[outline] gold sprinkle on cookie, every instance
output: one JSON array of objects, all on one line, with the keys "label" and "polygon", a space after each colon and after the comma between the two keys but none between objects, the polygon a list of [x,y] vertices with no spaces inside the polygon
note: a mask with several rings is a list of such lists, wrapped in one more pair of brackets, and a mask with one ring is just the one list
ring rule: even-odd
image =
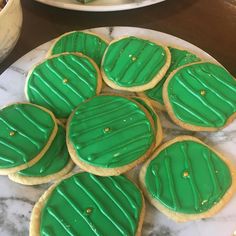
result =
[{"label": "gold sprinkle on cookie", "polygon": [[92,209],[91,208],[87,208],[86,211],[87,214],[91,214],[92,213]]},{"label": "gold sprinkle on cookie", "polygon": [[206,91],[205,90],[201,90],[200,94],[203,96],[207,95],[206,94]]},{"label": "gold sprinkle on cookie", "polygon": [[189,177],[189,172],[188,171],[184,171],[183,173],[183,177],[186,177],[184,178]]},{"label": "gold sprinkle on cookie", "polygon": [[63,83],[68,83],[68,79],[63,79]]},{"label": "gold sprinkle on cookie", "polygon": [[15,131],[11,131],[9,134],[10,136],[14,136],[15,135]]},{"label": "gold sprinkle on cookie", "polygon": [[109,127],[105,127],[107,128],[104,128],[104,133],[106,133],[110,131],[111,129]]}]

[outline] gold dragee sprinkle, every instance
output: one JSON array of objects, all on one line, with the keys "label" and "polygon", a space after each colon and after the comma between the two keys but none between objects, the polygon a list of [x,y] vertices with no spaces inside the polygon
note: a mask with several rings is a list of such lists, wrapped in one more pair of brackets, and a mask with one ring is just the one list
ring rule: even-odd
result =
[{"label": "gold dragee sprinkle", "polygon": [[137,59],[134,55],[132,58],[132,61],[135,61]]},{"label": "gold dragee sprinkle", "polygon": [[189,172],[188,171],[184,171],[183,176],[184,177],[188,177],[189,176]]},{"label": "gold dragee sprinkle", "polygon": [[68,83],[68,79],[64,79],[63,82],[64,83]]},{"label": "gold dragee sprinkle", "polygon": [[104,127],[104,132],[109,132],[110,130],[109,126],[108,128],[107,126],[105,129]]},{"label": "gold dragee sprinkle", "polygon": [[203,96],[205,96],[206,92],[205,90],[201,90],[200,94]]},{"label": "gold dragee sprinkle", "polygon": [[89,214],[93,211],[92,210],[91,208],[87,208],[86,211],[87,214]]},{"label": "gold dragee sprinkle", "polygon": [[14,130],[13,132],[12,130],[9,134],[10,136],[14,136],[15,134]]}]

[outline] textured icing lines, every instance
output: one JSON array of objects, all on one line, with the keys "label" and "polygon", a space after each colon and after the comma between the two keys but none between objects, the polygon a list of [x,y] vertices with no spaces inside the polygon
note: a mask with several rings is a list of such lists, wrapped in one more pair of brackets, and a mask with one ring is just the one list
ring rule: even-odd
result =
[{"label": "textured icing lines", "polygon": [[64,52],[81,52],[85,55],[87,55],[93,59],[98,65],[100,65],[102,57],[107,46],[107,43],[97,36],[92,34],[90,34],[83,32],[73,32],[71,33],[63,36],[57,41],[52,50],[52,54],[56,54]]},{"label": "textured icing lines", "polygon": [[70,126],[70,137],[81,159],[94,164],[109,167],[117,165],[122,165],[129,162],[129,160],[134,160],[145,153],[152,142],[153,138],[153,133],[150,122],[143,111],[134,103],[128,100],[114,97],[115,99],[110,98],[102,99],[103,101],[96,103],[98,105],[88,104],[87,106],[79,107],[71,121]]},{"label": "textured icing lines", "polygon": [[[155,198],[159,199],[165,206],[179,212],[190,213],[200,213],[209,209],[221,199],[231,184],[231,179],[229,170],[225,163],[221,160],[209,149],[201,144],[190,141],[183,141],[181,142],[175,143],[167,147],[159,153],[158,157],[151,162],[148,167],[145,180],[151,195]],[[168,191],[161,186],[167,185],[170,189]],[[195,149],[195,156],[191,155]]]},{"label": "textured icing lines", "polygon": [[69,160],[69,156],[66,145],[64,128],[59,125],[57,134],[49,148],[42,158],[35,164],[31,167],[18,172],[18,174],[22,175],[31,176],[44,176],[55,173],[61,170],[67,164]]},{"label": "textured icing lines", "polygon": [[[123,182],[123,177],[114,178],[112,177],[102,178],[86,173],[82,173],[72,177],[66,183],[62,183],[57,186],[53,194],[56,194],[60,196],[60,207],[62,203],[67,210],[66,214],[62,215],[62,211],[56,209],[54,201],[52,201],[45,206],[44,212],[46,215],[42,219],[50,217],[54,219],[63,229],[62,234],[64,231],[69,235],[74,236],[78,234],[78,232],[97,235],[104,235],[104,224],[110,230],[109,232],[114,235],[135,235],[137,228],[140,211],[142,202],[140,193],[137,193],[138,190],[132,191],[127,192],[126,188],[131,187],[129,183]],[[41,233],[49,233],[47,225],[41,224]],[[50,233],[56,234],[57,225],[52,225]],[[78,220],[70,221],[64,217],[73,214],[73,218]],[[79,176],[80,175],[86,175],[86,179]],[[69,187],[73,187],[73,191],[69,191]],[[87,184],[93,187],[89,190]],[[129,192],[133,192],[131,197]],[[134,200],[132,196],[137,196]],[[102,219],[103,224],[99,223]],[[80,201],[77,200],[79,195]],[[120,179],[122,184],[120,184]]]},{"label": "textured icing lines", "polygon": [[[0,138],[1,150],[1,154],[0,158],[1,162],[1,166],[12,167],[17,165],[26,163],[32,159],[35,155],[39,153],[44,146],[51,133],[53,126],[54,126],[53,121],[49,114],[33,106],[26,104],[18,104],[8,107],[4,108],[0,113],[0,125],[3,132]],[[39,114],[46,113],[51,122],[47,120],[43,123],[40,119],[39,123],[35,118],[35,115],[30,114],[28,110],[30,108],[32,108],[32,112]],[[36,137],[35,133],[39,134]],[[37,126],[35,125],[37,122]]]},{"label": "textured icing lines", "polygon": [[[188,147],[186,143],[182,142],[181,144],[180,142],[180,147],[182,151],[184,159],[184,166],[185,170],[183,174],[183,178],[184,176],[186,180],[189,181],[192,191],[194,199],[194,206],[195,210],[199,210],[199,204],[201,200],[200,192],[199,191],[196,182],[192,166],[191,161],[189,157]],[[189,178],[186,178],[187,177]]]},{"label": "textured icing lines", "polygon": [[183,65],[199,61],[201,60],[195,55],[187,51],[181,50],[174,48],[169,47],[171,54],[171,64],[166,74],[163,78],[155,87],[151,89],[146,91],[145,93],[152,99],[159,102],[164,105],[162,94],[162,91],[163,85],[170,73],[179,67]]},{"label": "textured icing lines", "polygon": [[168,91],[170,103],[174,105],[173,108],[177,117],[182,121],[203,126],[221,127],[225,124],[227,120],[236,110],[236,84],[232,77],[225,71],[217,71],[218,66],[208,63],[203,63],[185,67],[177,72],[169,82]]},{"label": "textured icing lines", "polygon": [[165,63],[166,61],[166,55],[165,51],[162,47],[155,44],[149,41],[135,38],[136,37],[129,37],[116,42],[110,45],[106,54],[105,59],[103,65],[104,70],[108,77],[116,83],[121,86],[128,86],[141,85],[150,81],[158,72]]},{"label": "textured icing lines", "polygon": [[97,79],[98,75],[96,70],[88,59],[83,57],[78,56],[71,54],[66,54],[64,55],[59,55],[54,58],[48,59],[44,62],[35,68],[30,76],[28,81],[27,90],[28,96],[30,101],[34,102],[49,108],[59,117],[64,117],[68,116],[73,109],[79,103],[96,94],[97,83]]}]

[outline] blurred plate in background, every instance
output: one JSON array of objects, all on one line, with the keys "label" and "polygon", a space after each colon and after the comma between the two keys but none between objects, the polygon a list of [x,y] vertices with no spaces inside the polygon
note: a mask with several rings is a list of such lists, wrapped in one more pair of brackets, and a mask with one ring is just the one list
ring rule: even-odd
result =
[{"label": "blurred plate in background", "polygon": [[151,5],[161,2],[166,1],[164,0],[93,0],[92,2],[85,4],[79,2],[75,0],[35,0],[37,1],[48,5],[66,9],[82,11],[97,11],[101,12],[110,11],[115,11],[133,9]]}]

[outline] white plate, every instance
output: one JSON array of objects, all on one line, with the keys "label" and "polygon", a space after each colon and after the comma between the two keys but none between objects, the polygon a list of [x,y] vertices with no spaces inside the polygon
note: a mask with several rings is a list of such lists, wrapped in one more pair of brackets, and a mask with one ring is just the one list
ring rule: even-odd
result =
[{"label": "white plate", "polygon": [[[170,220],[147,203],[146,215],[143,230],[143,236],[200,236],[232,236],[236,230],[236,195],[232,200],[227,204],[221,212],[209,219],[201,220],[185,223],[176,223]],[[27,186],[23,186],[10,181],[7,177],[0,176],[0,236],[24,235],[28,235],[29,219],[32,208],[35,203],[49,185],[43,185],[31,187]],[[44,58],[52,42],[50,41],[33,50],[20,59],[0,76],[0,107],[13,102],[22,101],[26,101],[23,90],[27,73],[32,66]],[[166,140],[181,134],[187,134],[194,135],[223,153],[236,165],[236,159],[235,151],[236,143],[236,121],[222,131],[216,132],[192,132],[186,131],[174,125],[169,120],[165,112],[161,117],[165,135],[164,139]],[[134,35],[151,39],[156,40],[166,45],[175,45],[178,47],[185,48],[201,57],[202,59],[218,63],[211,56],[199,48],[185,41],[170,35],[151,30],[137,28],[123,27],[109,27],[88,30],[102,35],[110,39],[126,35]],[[138,169],[127,173],[135,180],[137,180]]]},{"label": "white plate", "polygon": [[155,4],[166,0],[95,0],[89,3],[85,4],[79,2],[75,0],[35,0],[37,1],[48,5],[72,10],[87,11],[94,11],[98,12],[113,11],[125,10],[138,8]]}]

